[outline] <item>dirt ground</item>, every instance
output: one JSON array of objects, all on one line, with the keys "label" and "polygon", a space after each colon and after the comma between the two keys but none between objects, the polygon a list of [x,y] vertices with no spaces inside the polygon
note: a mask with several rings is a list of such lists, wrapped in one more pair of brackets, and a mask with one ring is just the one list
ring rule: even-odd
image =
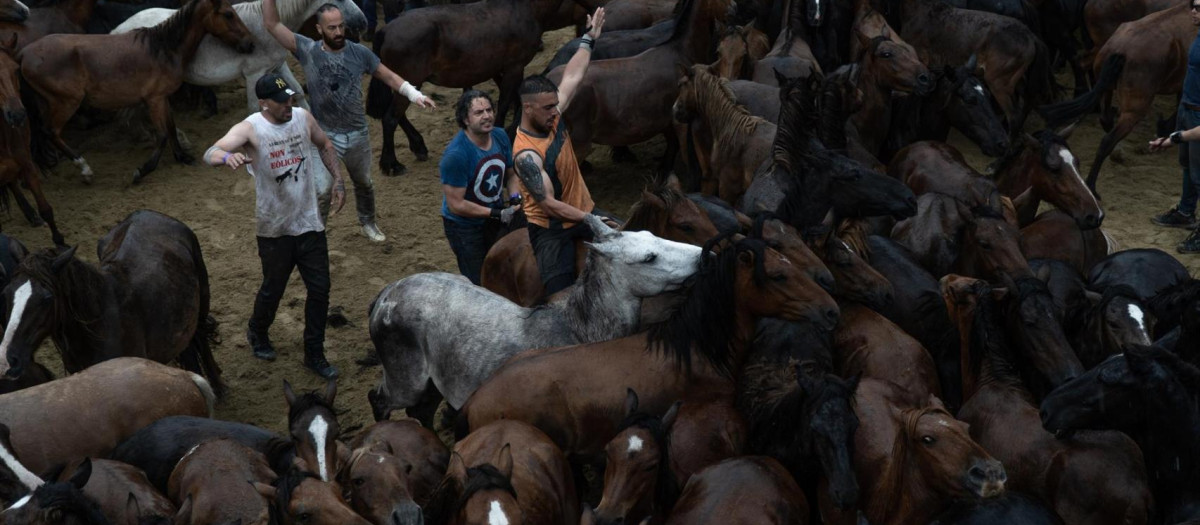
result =
[{"label": "dirt ground", "polygon": [[[261,276],[254,235],[254,183],[245,171],[181,165],[165,154],[158,170],[137,186],[130,185],[131,173],[149,156],[150,144],[116,123],[72,132],[67,140],[80,149],[98,174],[92,186],[83,185],[77,169],[68,162],[59,165],[44,183],[67,243],[81,245],[80,256],[95,263],[94,242],[134,209],[153,209],[178,218],[191,227],[200,239],[212,282],[212,313],[219,322],[223,342],[215,350],[231,392],[217,408],[216,417],[255,424],[280,432],[286,431],[286,409],[280,384],[285,378],[298,388],[319,388],[321,380],[301,367],[304,285],[294,273],[271,332],[281,358],[270,364],[252,358],[244,338],[245,328]],[[451,106],[461,90],[427,86],[422,90],[435,96],[441,107],[431,112],[410,109],[409,114],[430,147],[431,159],[418,163],[409,152],[402,133],[397,133],[398,156],[410,169],[406,175],[393,178],[374,173],[380,227],[389,237],[384,244],[371,244],[359,231],[351,193],[341,214],[331,218],[328,227],[332,280],[331,306],[342,309],[350,325],[328,329],[326,344],[328,358],[342,371],[336,405],[342,411],[342,428],[371,423],[371,413],[365,396],[380,378],[380,368],[363,368],[354,363],[371,349],[366,320],[369,304],[384,285],[417,272],[456,271],[455,260],[445,240],[440,219],[441,194],[436,168],[441,150],[457,130]],[[1183,230],[1156,228],[1147,219],[1177,202],[1180,185],[1179,168],[1173,153],[1149,155],[1144,144],[1153,136],[1153,123],[1147,118],[1122,146],[1123,163],[1110,158],[1099,181],[1107,217],[1103,226],[1125,247],[1156,247],[1174,254],[1174,247],[1186,234]],[[606,148],[598,148],[590,157],[596,169],[587,181],[599,207],[621,214],[627,211],[652,173],[652,164],[663,148],[661,139],[635,148],[640,163],[612,165]],[[245,114],[243,87],[231,85],[219,89],[220,113],[207,119],[198,112],[178,111],[175,119],[191,140],[191,152],[197,157]],[[3,229],[35,250],[52,246],[48,228],[31,229],[16,210],[3,219]],[[1069,140],[1087,170],[1102,133],[1094,116],[1086,119]],[[526,70],[539,72],[555,49],[571,36],[569,29],[546,34],[544,50]],[[957,137],[951,141],[980,169],[988,162],[974,146]],[[37,354],[40,361],[61,373],[61,362],[48,341]],[[379,121],[370,122],[376,157],[382,142]],[[1158,113],[1170,113],[1173,101],[1162,97],[1155,106]],[[1181,256],[1181,260],[1194,272],[1200,267],[1200,258]],[[491,83],[481,87],[495,91]]]}]

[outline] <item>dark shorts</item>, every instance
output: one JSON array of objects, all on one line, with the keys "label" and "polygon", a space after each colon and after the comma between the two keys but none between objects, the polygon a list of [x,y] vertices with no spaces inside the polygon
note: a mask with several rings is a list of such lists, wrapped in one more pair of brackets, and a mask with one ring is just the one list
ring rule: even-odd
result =
[{"label": "dark shorts", "polygon": [[[591,229],[585,224],[580,223],[570,228],[565,229],[558,227],[544,228],[529,222],[527,227],[530,239],[537,261],[540,275],[544,288],[544,297],[548,297],[574,283],[575,277],[576,255],[575,244],[576,240],[589,241],[593,238]],[[609,213],[596,209],[591,214],[606,218],[613,218]]]}]

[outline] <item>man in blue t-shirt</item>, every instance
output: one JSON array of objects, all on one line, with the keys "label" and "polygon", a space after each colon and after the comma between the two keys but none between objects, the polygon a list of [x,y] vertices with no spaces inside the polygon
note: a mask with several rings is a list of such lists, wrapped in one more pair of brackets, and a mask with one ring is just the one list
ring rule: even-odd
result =
[{"label": "man in blue t-shirt", "polygon": [[485,92],[470,89],[460,97],[456,107],[456,120],[462,130],[448,143],[439,165],[440,176],[444,194],[442,212],[445,235],[457,259],[460,272],[475,284],[480,284],[480,274],[483,262],[489,248],[507,229],[518,209],[518,197],[512,160],[511,141],[502,129],[494,127],[495,112],[493,102]]},{"label": "man in blue t-shirt", "polygon": [[[1179,159],[1182,169],[1182,193],[1178,205],[1152,218],[1152,222],[1161,226],[1189,228],[1194,230],[1184,241],[1177,246],[1177,252],[1186,254],[1200,253],[1200,230],[1195,215],[1197,200],[1200,196],[1200,143],[1192,136],[1196,131],[1187,132],[1200,125],[1200,33],[1188,48],[1187,65],[1177,118],[1177,131],[1166,137],[1162,137],[1151,142],[1151,151],[1161,150],[1172,143],[1181,144]],[[1190,18],[1193,25],[1200,26],[1200,0],[1191,0]]]}]

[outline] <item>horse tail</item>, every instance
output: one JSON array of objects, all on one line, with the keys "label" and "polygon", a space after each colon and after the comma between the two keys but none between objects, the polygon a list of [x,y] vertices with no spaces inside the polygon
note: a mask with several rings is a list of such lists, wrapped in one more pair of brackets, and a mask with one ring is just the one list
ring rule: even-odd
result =
[{"label": "horse tail", "polygon": [[205,400],[208,413],[210,418],[214,413],[217,396],[208,380],[193,371],[190,375],[194,384],[200,391]]},{"label": "horse tail", "polygon": [[1046,121],[1048,127],[1056,127],[1076,120],[1097,106],[1101,97],[1111,91],[1122,74],[1126,59],[1123,54],[1113,54],[1106,58],[1096,83],[1092,89],[1076,99],[1039,107],[1038,112]]},{"label": "horse tail", "polygon": [[1040,38],[1034,37],[1035,53],[1032,61],[1025,74],[1025,98],[1027,104],[1033,104],[1037,101],[1053,102],[1063,90],[1055,80],[1051,53],[1048,47]]},{"label": "horse tail", "polygon": [[210,380],[217,397],[224,397],[226,386],[220,377],[222,372],[213,355],[212,346],[220,343],[218,329],[219,323],[210,313],[210,289],[208,272],[204,262],[198,240],[192,233],[192,242],[193,264],[197,273],[199,297],[197,326],[188,345],[180,356],[180,363],[194,368],[193,372],[199,373]]},{"label": "horse tail", "polygon": [[[388,85],[373,76],[370,81],[367,94],[365,113],[372,118],[382,120],[391,109],[393,98],[392,91]],[[386,27],[376,32],[372,43],[373,52],[380,57],[387,31]]]}]

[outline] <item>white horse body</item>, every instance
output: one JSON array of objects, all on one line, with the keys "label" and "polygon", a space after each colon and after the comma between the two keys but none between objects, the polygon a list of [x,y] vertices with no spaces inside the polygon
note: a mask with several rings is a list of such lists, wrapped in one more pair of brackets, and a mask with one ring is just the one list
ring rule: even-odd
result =
[{"label": "white horse body", "polygon": [[[184,74],[185,81],[194,85],[215,86],[241,78],[245,80],[248,108],[252,113],[259,110],[253,87],[261,76],[272,70],[277,72],[296,90],[299,106],[309,108],[300,85],[285,62],[289,54],[263,27],[261,4],[260,0],[232,6],[255,39],[255,50],[249,54],[241,54],[206,34],[194,58]],[[281,22],[293,32],[323,4],[332,3],[341,10],[348,28],[362,29],[366,26],[365,16],[357,5],[347,0],[279,0],[277,4]],[[113,30],[112,34],[125,33],[141,28],[152,27],[171,17],[177,10],[162,8],[151,8],[138,12]]]}]

